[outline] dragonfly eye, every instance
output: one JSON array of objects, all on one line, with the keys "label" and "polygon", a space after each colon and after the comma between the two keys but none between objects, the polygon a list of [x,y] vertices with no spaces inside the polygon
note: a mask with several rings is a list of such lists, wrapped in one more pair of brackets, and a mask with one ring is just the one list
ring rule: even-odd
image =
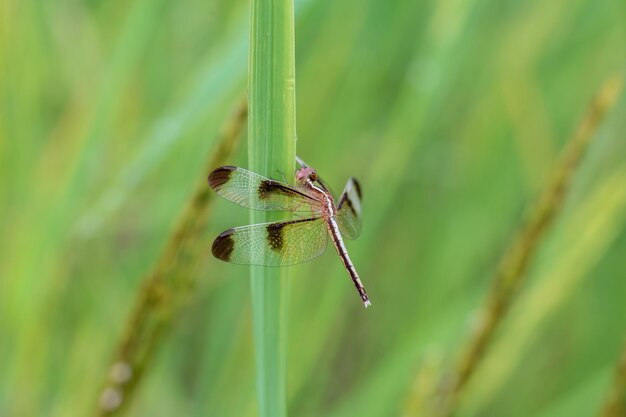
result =
[{"label": "dragonfly eye", "polygon": [[297,171],[296,175],[296,179],[299,181],[304,181],[308,179],[315,181],[317,180],[317,175],[316,171],[312,169],[307,167],[308,168],[303,168]]}]

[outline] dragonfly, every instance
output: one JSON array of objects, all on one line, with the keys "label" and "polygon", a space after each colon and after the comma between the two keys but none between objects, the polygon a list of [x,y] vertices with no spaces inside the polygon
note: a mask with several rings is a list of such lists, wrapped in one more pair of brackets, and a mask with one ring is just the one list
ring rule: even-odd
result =
[{"label": "dragonfly", "polygon": [[341,195],[337,200],[316,171],[298,158],[299,167],[295,175],[296,184],[292,185],[271,179],[237,166],[222,166],[211,172],[208,178],[209,186],[223,198],[249,209],[268,211],[290,212],[294,215],[293,219],[274,222],[254,224],[232,228],[221,233],[212,243],[212,253],[217,259],[234,264],[269,266],[289,266],[309,261],[323,254],[330,238],[365,307],[372,305],[344,243],[344,239],[355,239],[360,235],[362,227],[361,212],[361,187],[355,178],[349,179]]}]

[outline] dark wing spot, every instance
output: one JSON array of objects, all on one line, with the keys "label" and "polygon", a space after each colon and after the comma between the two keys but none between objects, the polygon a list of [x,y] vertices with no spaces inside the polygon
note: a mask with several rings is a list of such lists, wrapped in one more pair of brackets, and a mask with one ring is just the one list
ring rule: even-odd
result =
[{"label": "dark wing spot", "polygon": [[357,213],[353,205],[352,201],[348,198],[346,198],[345,202],[346,202],[348,207],[354,216],[357,216]]},{"label": "dark wing spot", "polygon": [[354,178],[352,178],[352,180],[354,184],[355,190],[360,200],[361,198],[362,200],[362,194],[360,185],[358,181]]},{"label": "dark wing spot", "polygon": [[282,184],[272,180],[263,180],[259,185],[258,189],[258,193],[259,199],[263,200],[269,198],[270,195],[292,195],[296,194],[292,189]]},{"label": "dark wing spot", "polygon": [[347,199],[347,194],[342,194],[339,201],[337,205],[337,209],[340,210],[343,206]]},{"label": "dark wing spot", "polygon": [[284,244],[283,235],[283,229],[285,225],[284,223],[275,223],[267,226],[267,240],[270,247],[273,251],[279,251],[283,248]]},{"label": "dark wing spot", "polygon": [[218,168],[211,172],[208,178],[208,182],[210,187],[217,190],[224,184],[229,181],[232,172],[237,170],[237,168],[233,166],[224,166],[219,168]]},{"label": "dark wing spot", "polygon": [[345,204],[347,206],[354,216],[358,216],[352,202],[349,198],[347,194],[343,194],[341,199],[337,207],[337,210],[342,210]]},{"label": "dark wing spot", "polygon": [[258,193],[259,199],[263,200],[267,198],[272,188],[272,181],[270,180],[263,180],[259,185],[258,189]]},{"label": "dark wing spot", "polygon": [[214,241],[212,247],[212,252],[215,257],[221,260],[228,262],[233,251],[235,242],[232,237],[235,229],[228,229],[219,235]]}]

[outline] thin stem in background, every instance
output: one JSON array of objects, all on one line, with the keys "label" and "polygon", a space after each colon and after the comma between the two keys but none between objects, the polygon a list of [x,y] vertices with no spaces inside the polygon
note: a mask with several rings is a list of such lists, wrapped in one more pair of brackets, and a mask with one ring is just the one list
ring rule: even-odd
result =
[{"label": "thin stem in background", "polygon": [[613,383],[603,409],[599,415],[602,417],[621,417],[626,416],[626,346],[625,344],[622,353],[618,363]]},{"label": "thin stem in background", "polygon": [[[293,0],[251,0],[251,20],[248,87],[250,111],[248,133],[249,169],[269,177],[292,179],[295,168],[295,58],[294,11]],[[251,267],[251,279],[258,403],[259,417],[286,417],[286,317],[289,268],[273,268]],[[251,224],[278,220],[276,213],[251,211]]]},{"label": "thin stem in background", "polygon": [[[554,176],[536,202],[532,205],[526,222],[507,250],[497,271],[485,302],[478,315],[477,325],[461,349],[460,359],[453,372],[441,378],[434,397],[426,401],[426,406],[435,416],[452,416],[457,408],[459,399],[468,382],[475,372],[492,340],[496,330],[510,308],[525,280],[525,273],[543,238],[561,210],[567,190],[585,151],[607,112],[612,108],[620,94],[622,85],[622,77],[616,76],[606,81],[592,102],[580,125],[569,141],[554,172]],[[411,408],[423,406],[421,400],[407,402]],[[416,413],[410,409],[406,414],[411,415]]]},{"label": "thin stem in background", "polygon": [[[201,245],[201,237],[206,225],[210,208],[215,196],[206,182],[206,176],[203,175],[197,186],[195,191],[171,235],[164,251],[138,293],[133,311],[127,322],[125,331],[118,345],[117,352],[110,368],[107,383],[100,396],[97,415],[104,416],[121,415],[126,410],[143,378],[153,356],[170,327],[173,318],[181,308],[184,298],[195,283],[197,263],[207,249]],[[218,147],[211,155],[205,170],[206,174],[229,160],[241,136],[247,117],[246,101],[242,101],[223,129]]]}]

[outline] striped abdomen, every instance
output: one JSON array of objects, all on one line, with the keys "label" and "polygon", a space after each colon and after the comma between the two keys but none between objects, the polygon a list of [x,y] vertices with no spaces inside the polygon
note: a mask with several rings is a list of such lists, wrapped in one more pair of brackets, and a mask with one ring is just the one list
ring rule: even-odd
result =
[{"label": "striped abdomen", "polygon": [[356,288],[365,307],[368,307],[371,303],[365,289],[355,268],[349,256],[340,233],[339,228],[333,216],[327,222],[327,227],[336,249]]}]

